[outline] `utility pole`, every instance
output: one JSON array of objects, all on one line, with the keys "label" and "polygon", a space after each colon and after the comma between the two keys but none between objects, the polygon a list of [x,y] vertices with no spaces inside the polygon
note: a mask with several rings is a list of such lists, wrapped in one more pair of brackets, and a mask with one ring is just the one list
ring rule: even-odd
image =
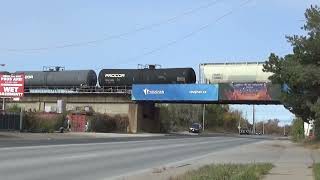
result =
[{"label": "utility pole", "polygon": [[204,133],[205,119],[205,110],[206,106],[207,105],[203,104],[203,108],[202,117],[202,130]]},{"label": "utility pole", "polygon": [[240,119],[241,121],[241,117],[239,117],[238,130],[240,135],[241,124]]},{"label": "utility pole", "polygon": [[[5,98],[3,96],[2,103],[2,111],[5,111]],[[5,64],[0,64],[0,66],[4,67],[5,66],[7,65]]]},{"label": "utility pole", "polygon": [[264,136],[265,132],[264,125],[264,121],[262,121],[263,128],[263,132],[262,133]]},{"label": "utility pole", "polygon": [[285,127],[286,125],[284,123],[284,130],[283,134],[285,137],[286,132]]},{"label": "utility pole", "polygon": [[248,128],[248,121],[249,119],[247,115],[247,111],[246,110],[245,117],[246,121],[245,128],[249,129]]},{"label": "utility pole", "polygon": [[253,134],[255,134],[255,105],[251,106],[253,107]]}]

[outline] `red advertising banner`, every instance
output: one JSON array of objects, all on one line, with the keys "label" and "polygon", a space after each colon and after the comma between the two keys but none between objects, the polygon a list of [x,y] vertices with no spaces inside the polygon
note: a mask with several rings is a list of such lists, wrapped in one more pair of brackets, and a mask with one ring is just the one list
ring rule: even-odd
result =
[{"label": "red advertising banner", "polygon": [[25,77],[24,79],[24,74],[7,74],[9,75],[4,74],[0,74],[0,97],[16,98],[23,97],[24,93],[24,83]]},{"label": "red advertising banner", "polygon": [[279,100],[281,89],[279,85],[275,85],[268,83],[231,83],[229,84],[220,84],[219,89],[220,96],[219,98],[220,100],[235,101],[275,101]]}]

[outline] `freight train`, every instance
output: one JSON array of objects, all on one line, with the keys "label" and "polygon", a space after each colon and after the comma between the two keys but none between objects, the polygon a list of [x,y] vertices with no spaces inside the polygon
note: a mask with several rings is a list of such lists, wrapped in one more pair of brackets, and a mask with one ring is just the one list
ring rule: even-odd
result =
[{"label": "freight train", "polygon": [[25,73],[25,86],[27,89],[48,88],[48,89],[61,88],[68,88],[85,89],[90,87],[96,89],[101,89],[114,87],[125,86],[129,87],[133,84],[188,84],[196,82],[196,76],[195,71],[191,68],[165,68],[157,69],[152,66],[150,68],[136,69],[103,69],[99,72],[99,76],[97,76],[94,70],[66,70],[57,68],[55,69],[51,69],[48,71],[18,71],[14,73]]}]

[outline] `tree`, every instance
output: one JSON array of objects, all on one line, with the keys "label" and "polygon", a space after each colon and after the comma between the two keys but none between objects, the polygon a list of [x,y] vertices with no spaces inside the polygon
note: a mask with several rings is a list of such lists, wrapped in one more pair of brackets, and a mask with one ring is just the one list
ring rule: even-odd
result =
[{"label": "tree", "polygon": [[281,132],[283,132],[281,127],[279,126],[279,122],[281,122],[277,119],[269,119],[264,125],[265,129],[264,127],[265,131],[265,134],[277,134],[279,135],[283,133]]},{"label": "tree", "polygon": [[[202,123],[202,119],[203,105],[199,104],[163,104],[158,106],[160,109],[160,113],[161,131],[164,132],[186,130],[191,124],[195,122]],[[241,112],[235,111],[230,110],[228,105],[207,104],[205,111],[205,129],[214,130],[218,130],[222,129],[229,131],[237,131],[237,127],[240,120],[241,125],[248,128],[249,124],[248,121],[243,118]]]},{"label": "tree", "polygon": [[231,111],[230,109],[229,111],[224,113],[223,122],[224,131],[225,130],[236,132],[238,132],[239,121],[240,122],[240,126],[244,128],[248,128],[249,126],[249,124],[247,120],[242,117],[242,115],[241,111],[235,110]]},{"label": "tree", "polygon": [[[206,105],[205,120],[205,126],[206,130],[208,128],[221,127],[224,123],[224,113],[227,112],[228,112],[228,106],[219,105],[215,104],[208,104],[210,105]],[[201,113],[201,118],[198,119],[202,119],[202,115]]]},{"label": "tree", "polygon": [[293,138],[294,141],[299,141],[303,139],[304,137],[304,124],[302,120],[298,118],[296,119],[294,119],[292,123],[292,127],[290,133]]},{"label": "tree", "polygon": [[[293,48],[293,53],[282,57],[277,56],[273,52],[269,57],[269,59],[264,66],[264,71],[274,73],[269,79],[275,84],[282,84],[285,90],[281,96],[281,101],[286,108],[304,121],[307,122],[314,119],[315,123],[316,129],[320,129],[320,8],[317,6],[312,6],[305,11],[306,24],[301,28],[306,31],[306,35],[300,35],[288,36],[286,37]],[[317,136],[320,137],[320,131],[318,131]]]},{"label": "tree", "polygon": [[194,104],[161,104],[163,105],[158,105],[160,108],[160,112],[161,130],[162,132],[166,132],[182,130],[187,130],[188,127],[191,123],[196,122],[200,122],[201,119],[200,116],[202,113],[202,106],[200,105]]}]

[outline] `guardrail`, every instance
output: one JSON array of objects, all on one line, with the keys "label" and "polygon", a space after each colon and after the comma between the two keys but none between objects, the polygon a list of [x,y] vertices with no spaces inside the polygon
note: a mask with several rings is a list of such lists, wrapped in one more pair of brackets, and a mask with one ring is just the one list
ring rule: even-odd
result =
[{"label": "guardrail", "polygon": [[45,86],[28,86],[24,88],[25,95],[26,94],[131,94],[131,90],[133,88],[130,86],[110,86],[100,87],[94,86],[88,87],[90,86],[85,86],[81,87],[81,86],[76,87],[60,86],[49,86],[51,87]]}]

